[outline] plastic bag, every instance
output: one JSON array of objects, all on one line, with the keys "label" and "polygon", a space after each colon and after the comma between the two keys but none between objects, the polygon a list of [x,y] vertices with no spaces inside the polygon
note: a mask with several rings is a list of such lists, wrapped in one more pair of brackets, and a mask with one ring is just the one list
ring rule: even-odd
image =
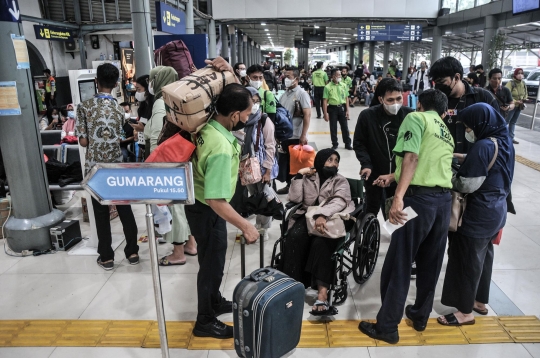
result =
[{"label": "plastic bag", "polygon": [[164,235],[172,230],[171,220],[172,222],[172,216],[168,207],[163,205],[157,206],[159,205],[152,205],[152,212],[154,216],[154,224],[158,225],[160,226],[156,226],[156,230],[159,234]]},{"label": "plastic bag", "polygon": [[290,164],[290,175],[296,175],[300,169],[304,168],[313,167],[316,154],[316,152],[311,146],[292,145],[289,146]]}]

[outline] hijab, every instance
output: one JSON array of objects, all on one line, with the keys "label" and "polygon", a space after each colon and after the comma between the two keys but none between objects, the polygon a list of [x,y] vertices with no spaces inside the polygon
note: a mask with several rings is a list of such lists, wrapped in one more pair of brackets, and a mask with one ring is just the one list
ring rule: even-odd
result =
[{"label": "hijab", "polygon": [[[253,132],[258,124],[262,116],[262,110],[260,109],[254,114],[250,114],[246,123],[244,131],[245,133],[245,137],[244,146],[242,152],[242,156],[251,152],[251,147],[254,143],[253,142]],[[246,87],[250,92],[252,97],[256,95],[259,96],[258,92],[255,88],[251,87]]]},{"label": "hijab", "polygon": [[149,78],[150,83],[154,82],[152,86],[153,90],[155,99],[158,99],[162,97],[162,89],[163,87],[176,81],[178,81],[178,75],[177,71],[173,68],[168,66],[158,66],[150,71]]},{"label": "hijab", "polygon": [[321,187],[326,180],[330,178],[326,176],[323,169],[327,160],[334,154],[338,157],[338,161],[340,161],[340,155],[336,150],[329,148],[326,149],[323,149],[317,152],[314,162],[314,166],[318,174],[320,182]]}]

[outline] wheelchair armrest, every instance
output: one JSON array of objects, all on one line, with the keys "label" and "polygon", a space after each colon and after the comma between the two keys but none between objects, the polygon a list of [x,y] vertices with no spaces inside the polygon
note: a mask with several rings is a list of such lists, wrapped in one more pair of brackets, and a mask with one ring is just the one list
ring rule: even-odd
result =
[{"label": "wheelchair armrest", "polygon": [[358,205],[355,209],[354,211],[349,214],[352,217],[357,217],[359,213],[361,213],[363,210],[363,205]]},{"label": "wheelchair armrest", "polygon": [[297,205],[298,205],[298,203],[290,202],[289,202],[285,204],[285,209],[288,210],[292,208]]}]

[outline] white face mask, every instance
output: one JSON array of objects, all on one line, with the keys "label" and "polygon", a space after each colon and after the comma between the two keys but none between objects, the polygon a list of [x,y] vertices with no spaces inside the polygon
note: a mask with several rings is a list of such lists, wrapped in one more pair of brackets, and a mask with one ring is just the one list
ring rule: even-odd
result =
[{"label": "white face mask", "polygon": [[337,78],[336,81],[338,83],[340,83],[342,80],[341,76],[340,78]]},{"label": "white face mask", "polygon": [[136,92],[135,95],[135,99],[140,102],[142,102],[146,100],[146,94],[143,92]]},{"label": "white face mask", "polygon": [[390,105],[385,104],[383,103],[385,110],[392,115],[396,115],[399,111],[402,106],[402,104],[401,103],[397,103]]},{"label": "white face mask", "polygon": [[246,76],[246,70],[240,70],[239,72],[241,78],[242,76],[242,78]]},{"label": "white face mask", "polygon": [[129,113],[125,113],[124,115],[126,120],[130,119],[131,118],[131,114]]},{"label": "white face mask", "polygon": [[262,85],[262,81],[254,81],[250,79],[249,84],[254,88],[258,90]]},{"label": "white face mask", "polygon": [[286,85],[284,86],[288,88],[292,86],[294,82],[295,81],[288,78],[285,78],[284,83]]},{"label": "white face mask", "polygon": [[154,81],[151,81],[149,84],[148,92],[152,95],[154,95],[154,91],[153,87]]},{"label": "white face mask", "polygon": [[260,103],[257,103],[253,104],[251,111],[251,114],[255,114],[259,111],[260,107]]},{"label": "white face mask", "polygon": [[466,132],[465,135],[466,140],[470,142],[471,143],[475,143],[476,141],[476,137],[473,131],[469,131],[471,132]]},{"label": "white face mask", "polygon": [[59,115],[52,115],[53,120],[54,119],[58,119],[59,117]]}]

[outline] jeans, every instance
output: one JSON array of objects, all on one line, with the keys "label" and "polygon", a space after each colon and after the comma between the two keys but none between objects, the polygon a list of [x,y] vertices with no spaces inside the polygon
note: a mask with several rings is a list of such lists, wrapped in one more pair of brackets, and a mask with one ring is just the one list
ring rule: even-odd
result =
[{"label": "jeans", "polygon": [[342,135],[342,139],[346,147],[351,147],[351,141],[350,134],[348,126],[348,122],[345,111],[344,106],[331,106],[329,105],[327,110],[329,115],[329,119],[331,136],[332,145],[338,147],[337,127],[338,121],[341,127]]},{"label": "jeans", "polygon": [[508,113],[506,120],[507,120],[509,127],[509,134],[512,139],[514,138],[514,133],[516,124],[521,112],[521,108],[520,110],[518,106]]},{"label": "jeans", "polygon": [[372,93],[364,93],[363,96],[365,100],[365,106],[368,107],[369,107],[374,96],[374,94]]}]

